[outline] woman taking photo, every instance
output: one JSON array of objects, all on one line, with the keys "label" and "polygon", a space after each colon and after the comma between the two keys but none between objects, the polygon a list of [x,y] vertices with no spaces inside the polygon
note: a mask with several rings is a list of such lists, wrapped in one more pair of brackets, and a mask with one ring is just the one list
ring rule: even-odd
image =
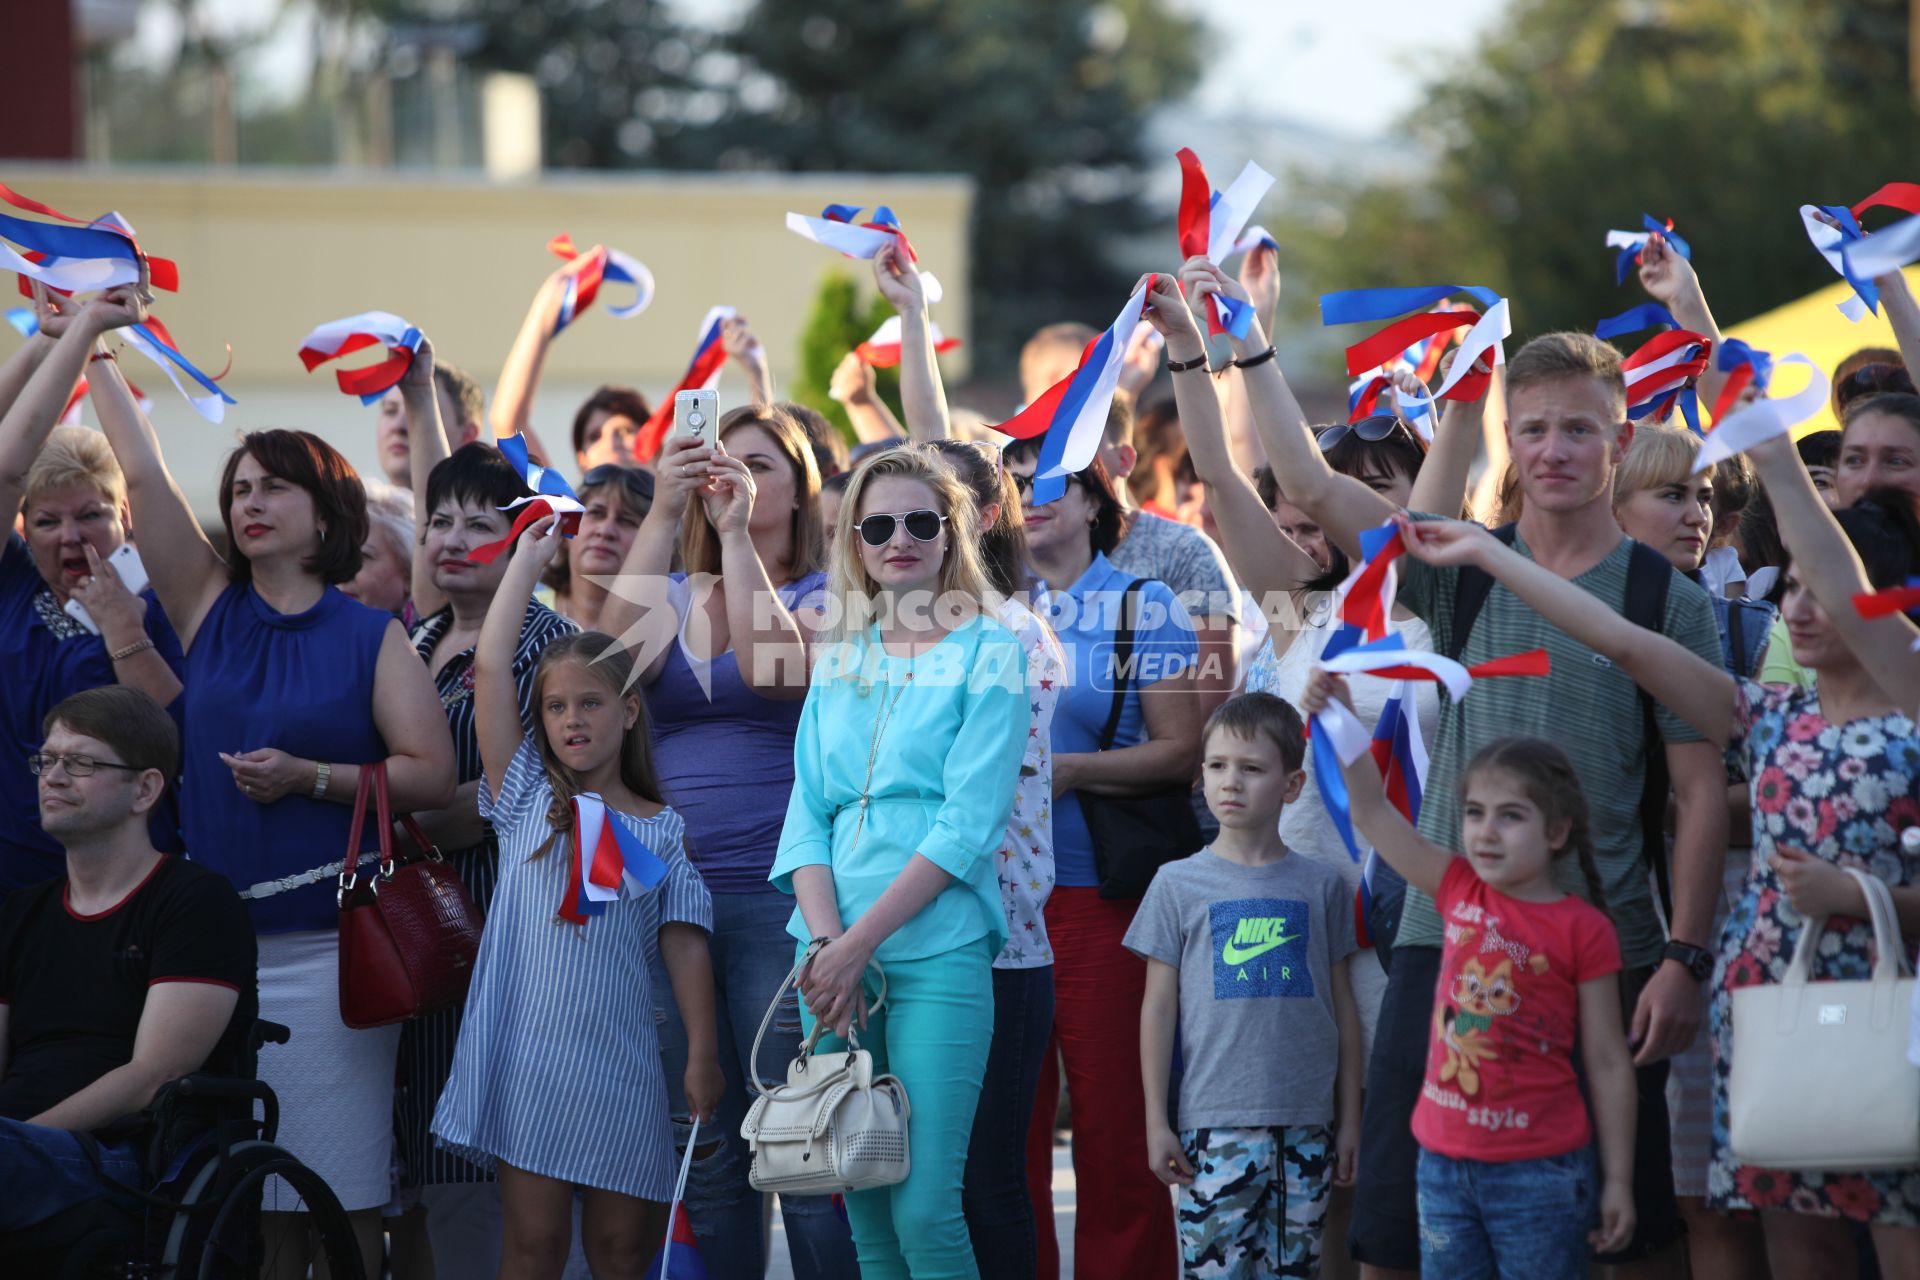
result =
[{"label": "woman taking photo", "polygon": [[[814,451],[799,427],[782,409],[740,408],[723,415],[718,432],[724,453],[670,439],[660,457],[655,501],[619,572],[635,588],[609,598],[599,620],[602,630],[621,636],[637,621],[644,627],[638,655],[662,787],[686,825],[686,850],[712,895],[716,1019],[726,1088],[716,1123],[703,1127],[686,1194],[686,1211],[713,1274],[758,1277],[765,1272],[761,1195],[748,1184],[748,1151],[738,1131],[752,1097],[747,1080],[780,1081],[801,1039],[797,1002],[779,1011],[759,1062],[748,1061],[759,1022],[793,963],[784,928],[793,904],[766,882],[793,783],[795,735],[806,690],[805,647],[826,586]],[[854,1272],[850,1230],[827,1196],[783,1196],[780,1205],[796,1280],[828,1280]],[[687,1053],[687,1035],[664,971],[656,969],[654,984],[672,1113],[684,1142],[687,1111],[678,1091]],[[688,573],[669,574],[677,548]],[[658,593],[658,609],[642,613],[642,599]]]},{"label": "woman taking photo", "polygon": [[[1052,725],[1055,885],[1044,912],[1054,957],[1055,1013],[1028,1134],[1028,1176],[1043,1280],[1059,1271],[1052,1212],[1052,1142],[1063,1060],[1073,1113],[1073,1162],[1082,1208],[1076,1216],[1075,1259],[1082,1274],[1158,1280],[1177,1264],[1177,1242],[1165,1188],[1152,1174],[1146,1153],[1139,1046],[1139,1010],[1145,987],[1145,963],[1121,944],[1139,902],[1100,897],[1096,850],[1080,797],[1141,795],[1190,782],[1196,768],[1201,719],[1191,671],[1199,646],[1188,616],[1166,584],[1117,571],[1106,558],[1123,535],[1127,519],[1103,464],[1098,461],[1069,478],[1063,497],[1023,511],[1034,568],[1047,585],[1040,609],[1062,644],[1070,677]],[[1012,444],[1004,457],[1022,498],[1031,492],[1039,440]],[[1138,669],[1116,675],[1109,666],[1124,617],[1133,620]],[[1117,696],[1120,711],[1110,743],[1102,744]]]},{"label": "woman taking photo", "polygon": [[[40,327],[0,370],[0,510],[21,512],[23,533],[9,533],[0,560],[0,655],[10,676],[0,688],[0,738],[20,759],[38,748],[46,712],[73,692],[118,682],[150,694],[163,708],[179,697],[182,660],[179,642],[151,591],[128,592],[107,560],[130,535],[125,479],[104,438],[82,427],[54,427],[76,380],[86,368],[93,342],[69,329],[83,327],[42,298],[38,305]],[[0,895],[65,873],[63,851],[41,829],[34,777],[22,769],[0,768],[0,884]],[[178,851],[177,809],[168,796],[149,822],[156,849]],[[67,610],[70,603],[82,605],[96,628],[91,630]],[[88,305],[103,312],[122,305],[111,297]]]},{"label": "woman taking photo", "polygon": [[[830,1028],[824,1047],[840,1048],[854,1023],[876,1069],[899,1076],[911,1100],[912,1173],[901,1183],[846,1196],[862,1274],[872,1277],[978,1277],[962,1207],[963,1170],[993,1031],[992,961],[1008,934],[995,867],[1020,768],[1029,716],[1020,643],[992,616],[997,607],[981,566],[972,500],[950,469],[927,452],[906,446],[877,453],[855,471],[833,545],[832,604],[839,610],[805,702],[795,748],[795,784],[770,878],[799,902],[787,930],[798,941],[805,1022]],[[888,994],[884,1008],[868,1017],[872,960],[884,964]]]},{"label": "woman taking photo", "polygon": [[[367,529],[363,489],[349,464],[323,440],[302,431],[248,432],[224,465],[218,501],[232,550],[224,560],[215,552],[166,468],[156,437],[111,361],[95,365],[94,396],[102,425],[126,476],[155,589],[184,644],[187,669],[181,783],[183,834],[191,857],[226,875],[248,900],[260,941],[260,1014],[292,1027],[293,1049],[261,1056],[260,1075],[281,1099],[280,1144],[326,1179],[354,1220],[371,1270],[379,1259],[378,1208],[389,1199],[394,1059],[400,1028],[349,1031],[340,1018],[336,885],[362,765],[384,762],[396,811],[447,807],[454,795],[453,751],[431,681],[392,615],[353,602],[337,588],[356,574]],[[138,293],[128,290],[86,307],[66,338],[84,344],[145,316]],[[306,1230],[285,1193],[268,1183],[269,1239]]]}]

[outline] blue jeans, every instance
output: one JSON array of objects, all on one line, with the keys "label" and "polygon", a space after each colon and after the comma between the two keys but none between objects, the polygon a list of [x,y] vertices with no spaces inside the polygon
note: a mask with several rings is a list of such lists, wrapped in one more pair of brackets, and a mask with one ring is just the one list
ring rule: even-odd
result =
[{"label": "blue jeans", "polygon": [[[751,1099],[744,1083],[751,1069],[767,1084],[781,1083],[802,1039],[796,992],[788,992],[775,1015],[756,1065],[747,1062],[762,1018],[794,961],[794,940],[785,932],[794,899],[769,887],[765,891],[712,894],[713,928],[709,942],[715,981],[716,1029],[726,1089],[714,1120],[701,1126],[696,1151],[718,1145],[707,1157],[696,1156],[689,1175],[684,1206],[711,1276],[757,1280],[765,1274],[763,1196],[748,1183],[749,1149],[738,1133]],[[842,1280],[859,1275],[850,1228],[829,1196],[781,1196],[781,1210],[795,1280]],[[682,1145],[688,1130],[683,1084],[688,1052],[687,1037],[664,969],[655,956],[653,992],[670,1109]]]},{"label": "blue jeans", "polygon": [[[0,1186],[6,1189],[0,1197],[0,1231],[15,1231],[37,1224],[74,1206],[105,1194],[107,1189],[76,1137],[67,1131],[0,1118]],[[136,1186],[143,1178],[131,1146],[100,1146],[100,1168],[108,1177],[124,1185]]]},{"label": "blue jeans", "polygon": [[1041,1068],[1050,1039],[1054,1010],[1053,969],[1050,965],[1030,969],[993,969],[994,1025],[986,1070],[973,1123],[963,1185],[963,1207],[981,1274],[994,1280],[1033,1280],[1038,1271],[1036,1228],[1027,1184],[1026,1143]]},{"label": "blue jeans", "polygon": [[[874,1072],[898,1075],[910,1097],[910,1174],[901,1184],[852,1192],[845,1197],[864,1280],[981,1280],[961,1205],[964,1166],[993,1031],[992,957],[984,938],[947,952],[919,959],[884,962],[889,992],[885,1008],[871,1015],[859,1043],[872,1054]],[[839,1051],[845,1044],[830,1033],[820,1040],[823,1051]],[[877,985],[870,971],[865,986],[871,996]],[[802,1002],[803,1018],[810,1027],[813,1018]]]},{"label": "blue jeans", "polygon": [[1597,1217],[1598,1185],[1595,1154],[1591,1146],[1564,1155],[1500,1163],[1453,1159],[1422,1149],[1418,1166],[1418,1194],[1422,1277],[1432,1280],[1586,1280],[1590,1262],[1587,1236]]}]

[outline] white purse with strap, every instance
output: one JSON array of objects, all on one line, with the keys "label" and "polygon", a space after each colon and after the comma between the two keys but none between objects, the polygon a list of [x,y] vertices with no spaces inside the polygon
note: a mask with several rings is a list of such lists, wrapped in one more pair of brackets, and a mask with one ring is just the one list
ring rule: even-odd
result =
[{"label": "white purse with strap", "polygon": [[[908,1123],[910,1108],[904,1084],[894,1075],[874,1075],[871,1053],[859,1047],[856,1029],[850,1025],[846,1052],[815,1052],[825,1024],[818,1022],[788,1067],[786,1083],[766,1090],[752,1071],[748,1080],[757,1094],[740,1129],[751,1150],[750,1183],[757,1191],[799,1194],[833,1194],[898,1184],[909,1175]],[[776,994],[756,1034],[750,1063],[758,1063],[762,1042],[782,998],[818,948],[813,948],[797,963]],[[880,976],[879,991],[868,1012],[878,1011],[886,1001],[886,977],[877,960],[871,966]]]},{"label": "white purse with strap", "polygon": [[1782,983],[1737,988],[1731,995],[1733,1050],[1729,1082],[1729,1147],[1738,1162],[1764,1168],[1812,1171],[1866,1171],[1920,1166],[1920,1070],[1908,1061],[1907,1050],[1914,986],[1889,889],[1879,878],[1848,868],[1868,900],[1877,956],[1870,980],[1809,982],[1812,962],[1827,922],[1824,917],[1806,920]]}]

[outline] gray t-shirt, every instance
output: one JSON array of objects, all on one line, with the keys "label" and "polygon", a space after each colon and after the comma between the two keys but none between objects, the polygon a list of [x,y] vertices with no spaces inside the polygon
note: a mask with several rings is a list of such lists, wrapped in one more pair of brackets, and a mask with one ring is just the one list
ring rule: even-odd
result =
[{"label": "gray t-shirt", "polygon": [[1331,1124],[1334,1118],[1338,1047],[1331,968],[1356,950],[1353,897],[1337,870],[1294,854],[1260,868],[1228,861],[1205,850],[1159,869],[1124,938],[1128,950],[1179,969],[1179,1027],[1185,1067],[1179,1098],[1179,1129]]},{"label": "gray t-shirt", "polygon": [[1193,618],[1217,615],[1237,618],[1239,610],[1237,589],[1222,550],[1197,528],[1143,511],[1134,511],[1128,533],[1106,556],[1115,568],[1131,576],[1153,578],[1167,584]]}]

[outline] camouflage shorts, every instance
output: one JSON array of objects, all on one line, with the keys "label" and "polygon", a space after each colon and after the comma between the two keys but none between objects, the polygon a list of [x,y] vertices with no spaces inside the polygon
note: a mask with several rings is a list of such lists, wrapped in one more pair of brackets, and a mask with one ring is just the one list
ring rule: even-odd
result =
[{"label": "camouflage shorts", "polygon": [[1333,1173],[1334,1157],[1332,1132],[1325,1126],[1293,1126],[1281,1128],[1213,1128],[1182,1132],[1182,1145],[1196,1172],[1194,1182],[1180,1192],[1177,1214],[1186,1280],[1251,1280],[1278,1277],[1310,1279],[1318,1274],[1321,1236]]}]

